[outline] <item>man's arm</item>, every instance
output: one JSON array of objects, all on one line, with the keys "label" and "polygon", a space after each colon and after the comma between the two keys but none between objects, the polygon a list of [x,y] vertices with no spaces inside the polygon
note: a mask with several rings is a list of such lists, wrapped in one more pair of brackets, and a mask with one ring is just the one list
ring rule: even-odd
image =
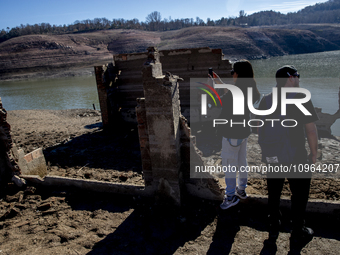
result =
[{"label": "man's arm", "polygon": [[314,122],[312,122],[310,123],[305,124],[305,129],[307,138],[311,153],[309,156],[309,158],[312,162],[314,164],[316,163],[318,144],[318,137],[317,130],[316,126]]}]

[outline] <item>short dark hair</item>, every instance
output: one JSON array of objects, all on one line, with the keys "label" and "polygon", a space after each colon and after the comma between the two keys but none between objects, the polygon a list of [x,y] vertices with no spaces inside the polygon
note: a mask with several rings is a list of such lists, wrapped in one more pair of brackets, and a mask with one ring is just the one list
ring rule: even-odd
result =
[{"label": "short dark hair", "polygon": [[297,69],[292,65],[285,65],[283,66],[277,70],[276,75],[276,79],[277,85],[278,87],[282,87],[286,84],[287,80],[289,77],[297,72]]}]

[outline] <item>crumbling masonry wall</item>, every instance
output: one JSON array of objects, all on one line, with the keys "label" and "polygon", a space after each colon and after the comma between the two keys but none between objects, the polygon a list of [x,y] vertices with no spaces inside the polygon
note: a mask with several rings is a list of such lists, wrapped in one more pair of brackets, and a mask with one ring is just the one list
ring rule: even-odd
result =
[{"label": "crumbling masonry wall", "polygon": [[192,142],[191,131],[187,124],[187,120],[181,114],[180,108],[178,76],[175,76],[170,73],[162,74],[162,65],[159,60],[159,53],[156,48],[151,47],[146,61],[143,66],[142,70],[143,86],[145,98],[139,98],[136,109],[137,117],[144,177],[146,187],[152,187],[156,191],[156,195],[171,201],[178,206],[181,202],[181,197],[184,191],[192,195],[210,199],[222,199],[222,189],[218,183],[213,177],[201,179],[190,179],[190,160],[194,159],[199,160],[201,165],[204,165],[197,148],[196,149],[197,153],[192,154],[190,148],[196,146]]},{"label": "crumbling masonry wall", "polygon": [[[97,86],[104,128],[107,128],[115,123],[117,118],[122,118],[125,122],[137,123],[135,110],[136,104],[136,98],[140,98],[144,97],[143,82],[142,80],[141,69],[148,57],[148,52],[143,53],[121,54],[113,56],[113,62],[103,67],[99,66],[95,68],[97,80]],[[208,69],[211,67],[224,78],[230,78],[231,63],[225,59],[221,49],[211,49],[207,47],[205,48],[179,49],[175,50],[167,50],[159,51],[159,57],[162,64],[162,69],[164,73],[169,72],[177,75],[182,78],[181,85],[179,89],[179,95],[181,99],[181,114],[187,118],[190,117],[189,111],[190,99],[190,78],[196,78],[207,77]]]}]

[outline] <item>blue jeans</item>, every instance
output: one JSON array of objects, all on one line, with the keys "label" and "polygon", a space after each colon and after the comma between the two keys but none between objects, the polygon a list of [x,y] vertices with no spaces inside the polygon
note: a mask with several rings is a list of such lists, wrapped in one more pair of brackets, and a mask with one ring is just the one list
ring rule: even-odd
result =
[{"label": "blue jeans", "polygon": [[[222,160],[222,165],[223,169],[226,169],[225,174],[226,190],[225,194],[228,196],[232,196],[235,195],[236,183],[236,178],[238,170],[242,167],[248,167],[247,160],[247,138],[242,141],[238,146],[232,146],[228,140],[228,138],[223,137],[222,142],[222,150],[221,154]],[[245,171],[239,171],[238,180],[238,188],[244,191],[247,186],[247,181],[248,173]],[[237,139],[229,139],[233,145],[237,145]]]}]

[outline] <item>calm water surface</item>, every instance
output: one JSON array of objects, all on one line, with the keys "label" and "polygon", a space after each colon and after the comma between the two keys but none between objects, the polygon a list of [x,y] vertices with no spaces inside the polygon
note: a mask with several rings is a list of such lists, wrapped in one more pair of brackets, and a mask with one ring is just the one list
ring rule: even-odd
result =
[{"label": "calm water surface", "polygon": [[[301,75],[300,82],[300,86],[307,89],[311,92],[314,105],[321,108],[323,112],[333,114],[339,109],[338,97],[340,81],[339,81],[340,51],[327,52],[276,57],[268,59],[251,61],[253,65],[258,86],[261,93],[269,93],[275,84],[275,73],[277,69],[283,65],[288,64],[294,65],[298,70]],[[85,108],[92,109],[94,103],[97,110],[100,109],[95,79],[94,75],[89,77],[77,77],[61,79],[57,79],[33,81],[7,82],[0,82],[0,96],[2,99],[5,110],[35,109],[66,109]],[[334,135],[340,136],[340,119],[331,127]]]},{"label": "calm water surface", "polygon": [[54,110],[65,109],[73,109],[82,108],[93,109],[93,104],[95,104],[96,109],[99,109],[99,102],[96,85],[95,76],[90,76],[88,77],[77,77],[58,79],[31,81],[7,82],[0,82],[0,96],[2,100],[4,108],[8,110],[35,109],[50,109]]}]

